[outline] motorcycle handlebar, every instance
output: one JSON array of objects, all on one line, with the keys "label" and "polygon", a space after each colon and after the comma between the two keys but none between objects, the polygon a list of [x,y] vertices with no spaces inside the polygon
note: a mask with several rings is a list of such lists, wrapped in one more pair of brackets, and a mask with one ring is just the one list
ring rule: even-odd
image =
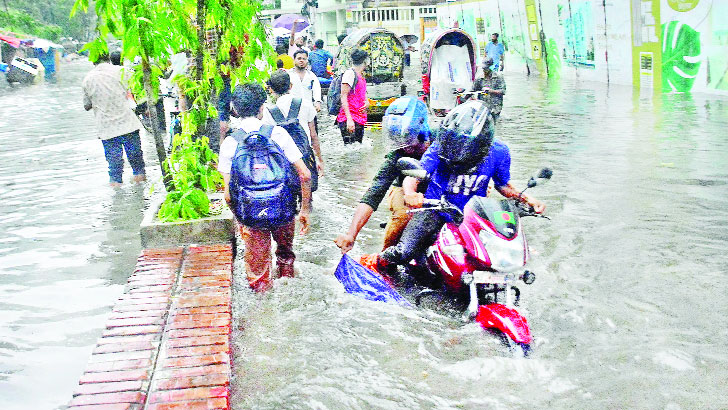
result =
[{"label": "motorcycle handlebar", "polygon": [[477,91],[468,91],[462,90],[464,91],[453,90],[453,94],[457,96],[474,96],[479,95],[488,94],[488,92],[483,90]]},{"label": "motorcycle handlebar", "polygon": [[423,201],[423,205],[425,206],[432,207],[436,207],[441,205],[441,201],[439,200],[428,199],[424,199]]},{"label": "motorcycle handlebar", "polygon": [[531,206],[523,203],[519,201],[516,201],[516,206],[518,210],[519,216],[520,217],[532,216],[537,217],[545,218],[550,220],[550,218],[542,214],[536,213],[534,208]]}]

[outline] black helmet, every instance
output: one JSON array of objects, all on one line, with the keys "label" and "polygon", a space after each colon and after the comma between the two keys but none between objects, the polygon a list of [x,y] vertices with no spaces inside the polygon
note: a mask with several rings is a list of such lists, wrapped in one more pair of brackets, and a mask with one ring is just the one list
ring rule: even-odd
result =
[{"label": "black helmet", "polygon": [[444,119],[437,139],[439,147],[439,158],[454,172],[464,172],[475,166],[488,155],[494,137],[494,121],[490,111],[483,101],[471,100],[454,108]]}]

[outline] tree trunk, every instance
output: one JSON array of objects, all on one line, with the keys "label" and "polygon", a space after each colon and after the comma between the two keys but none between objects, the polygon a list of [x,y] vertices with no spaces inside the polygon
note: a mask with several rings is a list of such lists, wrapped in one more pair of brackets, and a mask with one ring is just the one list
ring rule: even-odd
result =
[{"label": "tree trunk", "polygon": [[[203,78],[204,62],[204,52],[206,45],[206,31],[205,27],[206,17],[206,0],[197,0],[197,31],[198,47],[196,51],[195,62],[196,70],[195,75],[195,79],[198,84],[201,84]],[[194,139],[200,138],[205,134],[207,127],[207,114],[206,97],[199,107],[194,108],[201,114],[195,116],[201,121],[198,125],[195,131]]]},{"label": "tree trunk", "polygon": [[164,185],[168,192],[175,189],[171,176],[167,171],[164,165],[166,161],[166,150],[164,145],[163,130],[159,130],[159,125],[157,119],[157,114],[156,103],[159,97],[158,93],[153,90],[151,83],[151,71],[148,60],[142,57],[142,62],[144,89],[147,97],[147,110],[152,126],[152,132],[154,139],[158,158],[160,163]]},{"label": "tree trunk", "polygon": [[197,36],[199,45],[196,54],[196,69],[195,78],[197,81],[201,81],[203,77],[204,61],[205,34],[206,8],[206,0],[197,0]]}]

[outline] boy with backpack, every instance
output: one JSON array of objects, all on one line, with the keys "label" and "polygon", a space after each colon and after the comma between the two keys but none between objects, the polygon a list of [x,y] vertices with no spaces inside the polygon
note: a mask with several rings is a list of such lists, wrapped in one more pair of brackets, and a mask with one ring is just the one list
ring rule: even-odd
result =
[{"label": "boy with backpack", "polygon": [[[263,105],[267,98],[264,88],[255,82],[236,87],[232,95],[232,106],[239,117],[232,122],[233,131],[224,141],[220,149],[218,169],[222,174],[225,182],[225,198],[241,226],[240,231],[245,245],[244,256],[247,277],[251,287],[256,291],[264,291],[272,288],[271,267],[271,236],[276,242],[277,266],[280,276],[293,277],[295,256],[292,248],[295,231],[295,221],[297,212],[302,234],[307,233],[310,225],[309,217],[311,200],[310,174],[294,141],[282,127],[263,124]],[[299,213],[297,208],[299,195],[302,201]]]},{"label": "boy with backpack", "polygon": [[300,98],[293,96],[290,92],[292,85],[289,74],[284,71],[279,71],[272,74],[267,84],[272,91],[276,101],[275,105],[269,108],[264,114],[264,123],[280,126],[286,130],[294,141],[303,156],[303,160],[311,173],[311,192],[316,191],[318,186],[318,175],[323,172],[323,162],[318,135],[315,126],[316,111],[313,106]]},{"label": "boy with backpack", "polygon": [[351,62],[353,66],[345,71],[332,81],[328,96],[328,107],[330,115],[337,115],[336,122],[340,129],[344,144],[350,144],[354,142],[363,143],[364,127],[367,121],[367,111],[369,104],[366,94],[367,85],[363,75],[367,65],[368,53],[360,49],[355,49],[350,54]]}]

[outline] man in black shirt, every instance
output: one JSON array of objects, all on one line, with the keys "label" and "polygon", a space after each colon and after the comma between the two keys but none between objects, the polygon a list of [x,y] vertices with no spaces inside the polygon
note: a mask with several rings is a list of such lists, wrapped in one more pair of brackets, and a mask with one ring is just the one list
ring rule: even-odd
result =
[{"label": "man in black shirt", "polygon": [[403,177],[397,167],[397,161],[403,157],[411,157],[419,160],[428,147],[431,133],[427,121],[427,108],[424,103],[413,97],[401,97],[391,104],[385,114],[383,125],[393,145],[393,150],[386,155],[385,160],[374,179],[372,185],[364,195],[356,209],[352,222],[347,232],[338,236],[334,241],[344,254],[353,248],[357,236],[389,191],[389,204],[392,215],[387,225],[383,249],[396,244],[410,218],[407,212],[408,208],[404,203],[402,184]]}]

